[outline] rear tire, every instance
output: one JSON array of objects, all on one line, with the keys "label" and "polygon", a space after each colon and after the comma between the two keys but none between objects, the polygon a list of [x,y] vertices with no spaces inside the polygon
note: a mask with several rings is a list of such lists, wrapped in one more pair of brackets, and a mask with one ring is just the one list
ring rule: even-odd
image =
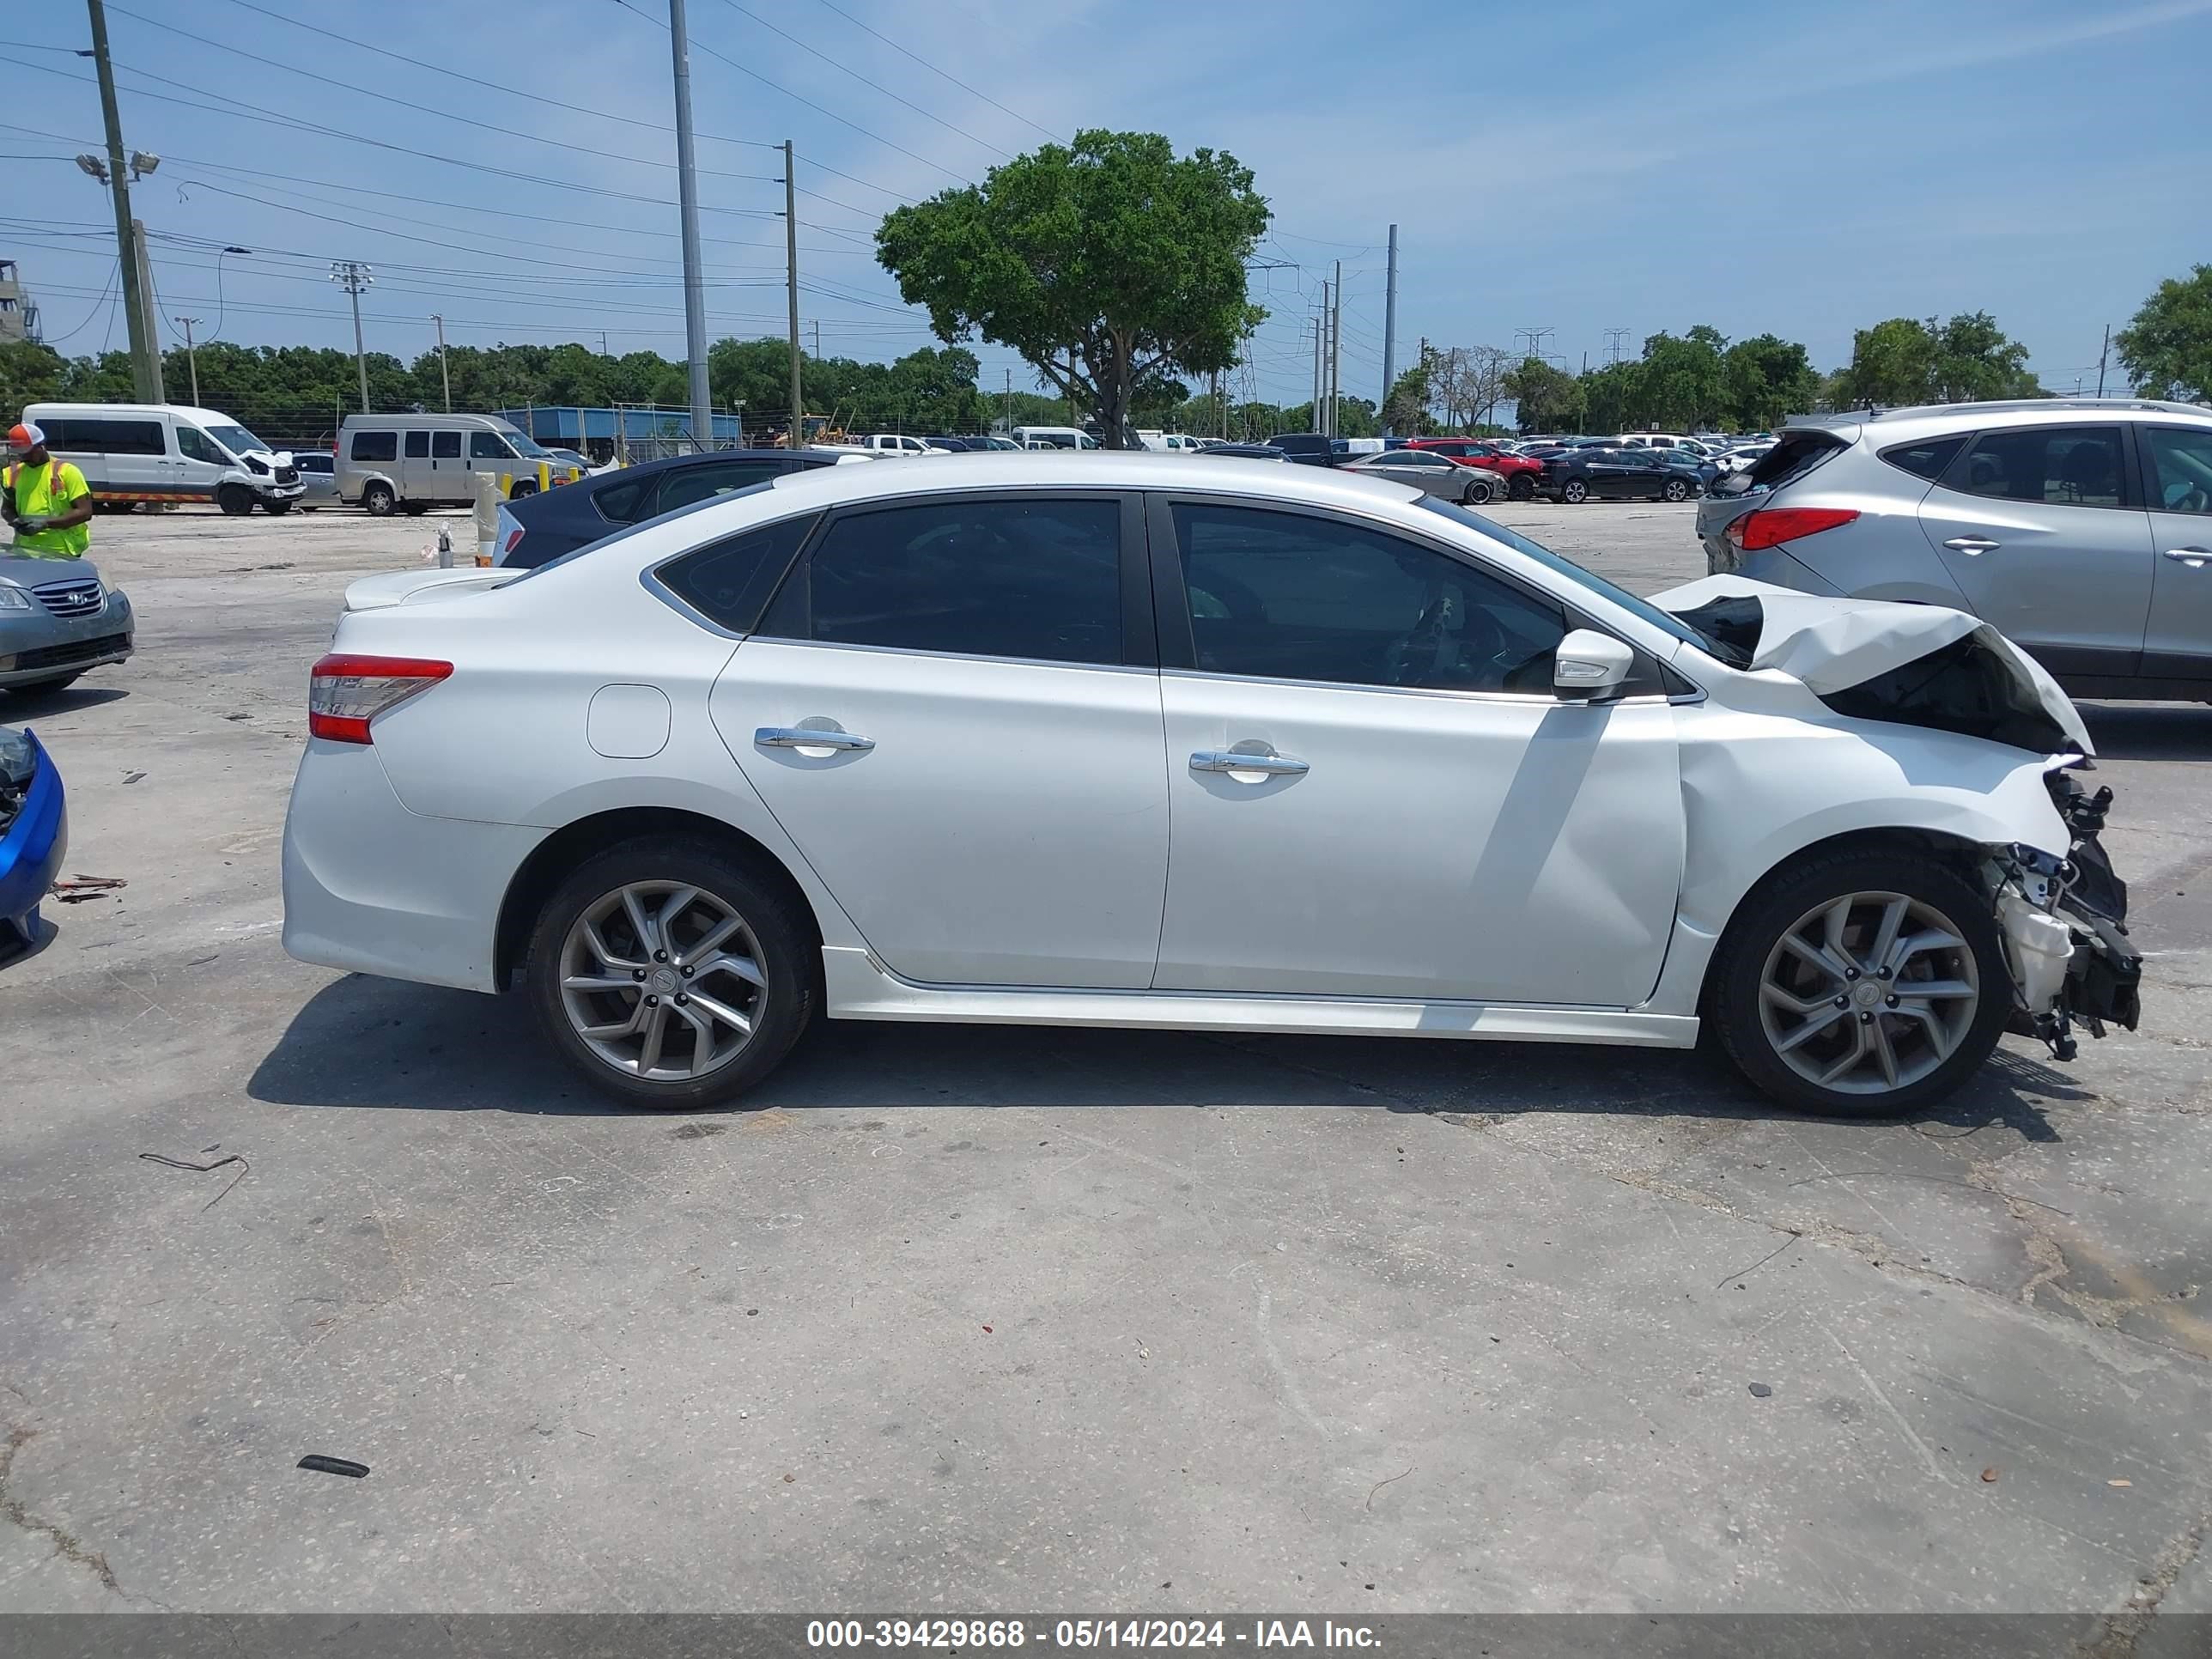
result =
[{"label": "rear tire", "polygon": [[[749,863],[703,837],[654,836],[617,845],[583,861],[549,897],[532,931],[524,968],[527,995],[546,1034],[579,1074],[623,1105],[649,1110],[691,1111],[725,1104],[767,1076],[781,1061],[812,1017],[817,999],[814,933],[799,905]],[[624,1021],[656,1023],[661,1036],[620,1030]],[[635,897],[649,937],[640,937],[625,894]],[[704,937],[726,921],[734,925],[719,947]],[[749,1035],[721,1018],[726,1011],[750,1021]],[[687,890],[695,895],[669,915],[665,908]],[[732,1051],[718,1059],[714,1050],[733,1042]],[[678,978],[686,965],[700,971]]]},{"label": "rear tire", "polygon": [[395,493],[389,484],[380,482],[372,482],[364,487],[361,501],[363,508],[370,516],[384,517],[392,515],[398,505]]},{"label": "rear tire", "polygon": [[1587,486],[1583,480],[1571,479],[1562,485],[1559,494],[1562,501],[1570,504],[1580,504],[1586,501],[1588,496]]},{"label": "rear tire", "polygon": [[1494,499],[1494,488],[1486,481],[1476,481],[1467,487],[1462,497],[1463,503],[1469,505],[1487,505]]},{"label": "rear tire", "polygon": [[[2008,1020],[2013,985],[1988,896],[1951,867],[1902,848],[1876,848],[1818,854],[1785,870],[1745,898],[1723,938],[1707,980],[1705,1015],[1732,1065],[1770,1097],[1795,1110],[1834,1116],[1893,1116],[1948,1097],[1987,1059]],[[1915,984],[1931,987],[1925,997],[1912,994]]]},{"label": "rear tire", "polygon": [[230,516],[245,516],[252,512],[255,498],[249,490],[240,485],[224,485],[217,489],[215,499],[221,512]]}]

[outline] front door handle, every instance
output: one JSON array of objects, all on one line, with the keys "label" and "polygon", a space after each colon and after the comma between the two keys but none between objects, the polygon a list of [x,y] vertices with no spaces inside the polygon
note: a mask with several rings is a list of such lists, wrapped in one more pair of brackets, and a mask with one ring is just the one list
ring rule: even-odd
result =
[{"label": "front door handle", "polygon": [[2212,558],[2212,550],[2201,547],[2190,546],[2181,548],[2166,550],[2163,556],[2181,563],[2192,569],[2202,569]]},{"label": "front door handle", "polygon": [[1256,752],[1231,750],[1202,750],[1193,753],[1188,764],[1194,771],[1219,774],[1249,772],[1285,776],[1304,775],[1310,769],[1306,761],[1267,751]]},{"label": "front door handle", "polygon": [[1949,539],[1942,544],[1943,547],[1973,556],[1997,549],[2001,544],[1996,541],[1978,537],[1965,536]]},{"label": "front door handle", "polygon": [[802,727],[764,727],[757,729],[753,742],[760,746],[865,752],[874,749],[874,739],[838,730]]}]

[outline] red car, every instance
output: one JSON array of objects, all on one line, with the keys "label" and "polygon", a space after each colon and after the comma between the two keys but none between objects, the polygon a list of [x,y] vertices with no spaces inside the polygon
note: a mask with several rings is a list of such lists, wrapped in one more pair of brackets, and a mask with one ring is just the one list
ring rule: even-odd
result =
[{"label": "red car", "polygon": [[1494,441],[1474,438],[1435,437],[1409,439],[1405,447],[1431,451],[1446,456],[1460,465],[1480,466],[1505,477],[1509,497],[1516,501],[1529,500],[1542,471],[1541,462],[1508,451]]}]

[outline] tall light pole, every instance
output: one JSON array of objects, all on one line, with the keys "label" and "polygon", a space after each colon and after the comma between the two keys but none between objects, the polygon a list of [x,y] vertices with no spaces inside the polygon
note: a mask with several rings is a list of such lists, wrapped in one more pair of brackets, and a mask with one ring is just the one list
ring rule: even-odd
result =
[{"label": "tall light pole", "polygon": [[704,449],[712,435],[707,332],[684,0],[669,0],[678,174],[678,190],[689,374],[689,395],[695,447]]},{"label": "tall light pole", "polygon": [[453,411],[446,343],[443,333],[442,316],[434,313],[431,318],[436,328],[445,413]]},{"label": "tall light pole", "polygon": [[185,335],[190,375],[191,401],[197,407],[200,402],[197,374],[196,349],[192,331],[203,319],[193,317],[179,317],[173,320],[182,328]]},{"label": "tall light pole", "polygon": [[129,199],[130,173],[123,143],[102,0],[87,0],[94,57],[104,120],[106,155],[105,165],[85,166],[89,157],[80,158],[77,165],[110,185],[114,211],[121,283],[136,394],[141,402],[162,402],[158,350],[140,281],[139,248],[134,234]]},{"label": "tall light pole", "polygon": [[789,339],[789,420],[787,430],[787,448],[796,451],[805,441],[795,204],[795,159],[793,142],[787,139],[784,143]]},{"label": "tall light pole", "polygon": [[1385,437],[1394,435],[1389,416],[1389,399],[1395,383],[1395,337],[1397,302],[1398,226],[1394,223],[1389,227],[1387,279],[1382,366],[1382,402],[1377,407],[1382,417],[1382,431]]},{"label": "tall light pole", "polygon": [[374,282],[371,268],[360,261],[341,260],[331,263],[331,280],[341,283],[351,298],[362,411],[366,414],[371,410],[359,301],[360,294]]}]

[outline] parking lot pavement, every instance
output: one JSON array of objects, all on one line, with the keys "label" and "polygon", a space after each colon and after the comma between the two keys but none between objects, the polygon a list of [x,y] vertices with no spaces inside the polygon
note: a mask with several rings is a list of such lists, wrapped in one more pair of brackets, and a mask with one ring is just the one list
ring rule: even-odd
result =
[{"label": "parking lot pavement", "polygon": [[[1694,1056],[1633,1050],[828,1024],[742,1112],[697,1120],[613,1114],[568,1079],[509,1003],[311,969],[280,953],[277,845],[306,688],[346,579],[421,558],[435,520],[283,520],[189,514],[96,521],[94,556],[138,607],[139,655],[64,694],[0,707],[50,744],[72,796],[71,872],[127,878],[120,895],[51,908],[60,937],[0,978],[9,1083],[0,1188],[0,1608],[689,1609],[1990,1610],[2112,1613],[2212,1607],[2203,1543],[2212,1512],[2212,1027],[2211,709],[2101,707],[2089,713],[2118,799],[2109,839],[2150,951],[2146,1024],[2057,1066],[2020,1041],[1936,1116],[1880,1127],[1784,1117]],[[1495,515],[1646,591],[1700,572],[1688,508],[1528,504]],[[307,1452],[367,1462],[359,1482],[295,1470]]]}]

